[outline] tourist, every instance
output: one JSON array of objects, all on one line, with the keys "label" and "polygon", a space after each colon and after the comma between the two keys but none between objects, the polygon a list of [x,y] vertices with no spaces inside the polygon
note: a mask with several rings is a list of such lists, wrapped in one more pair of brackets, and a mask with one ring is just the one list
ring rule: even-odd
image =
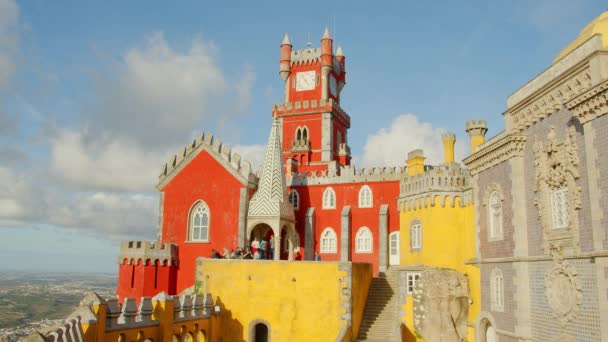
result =
[{"label": "tourist", "polygon": [[247,247],[242,257],[244,259],[253,259],[253,255],[252,255],[250,247]]},{"label": "tourist", "polygon": [[269,244],[270,248],[270,252],[269,259],[274,259],[274,253],[275,245],[274,236],[271,236],[270,239]]},{"label": "tourist", "polygon": [[260,244],[260,258],[263,259],[267,259],[267,252],[266,254],[267,246],[267,241],[263,238]]},{"label": "tourist", "polygon": [[321,261],[321,257],[319,253],[317,252],[319,251],[315,251],[314,260],[317,261]]},{"label": "tourist", "polygon": [[253,259],[255,260],[259,260],[260,258],[260,251],[258,248],[253,254]]},{"label": "tourist", "polygon": [[217,259],[221,258],[220,254],[214,249],[212,249],[211,252],[211,258],[216,259]]},{"label": "tourist", "polygon": [[259,242],[256,237],[256,239],[253,240],[251,244],[252,253],[254,253],[258,251],[259,247]]}]

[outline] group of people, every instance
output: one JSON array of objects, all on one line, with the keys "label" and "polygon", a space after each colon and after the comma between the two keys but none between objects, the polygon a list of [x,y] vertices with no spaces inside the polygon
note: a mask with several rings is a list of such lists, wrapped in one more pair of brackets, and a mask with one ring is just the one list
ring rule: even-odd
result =
[{"label": "group of people", "polygon": [[[214,249],[211,250],[211,259],[243,259],[266,260],[270,260],[274,259],[275,243],[274,236],[271,236],[268,242],[264,238],[260,241],[255,237],[251,243],[251,246],[244,249],[240,247],[236,247],[234,251],[232,249],[224,248],[223,255]],[[302,258],[298,250],[294,255],[294,260],[301,260]],[[314,261],[320,261],[321,259],[319,253],[315,250]]]}]

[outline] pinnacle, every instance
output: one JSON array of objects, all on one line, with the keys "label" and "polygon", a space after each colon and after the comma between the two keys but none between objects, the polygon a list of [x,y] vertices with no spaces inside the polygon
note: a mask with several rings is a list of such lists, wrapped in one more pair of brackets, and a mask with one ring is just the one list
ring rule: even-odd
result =
[{"label": "pinnacle", "polygon": [[322,39],[331,39],[331,37],[329,31],[327,27],[325,27],[325,29]]},{"label": "pinnacle", "polygon": [[288,44],[286,45],[291,45],[291,43],[289,37],[287,33],[285,33],[284,38],[282,44],[283,45]]},{"label": "pinnacle", "polygon": [[338,46],[337,50],[336,51],[336,56],[344,56],[343,53],[341,46]]}]

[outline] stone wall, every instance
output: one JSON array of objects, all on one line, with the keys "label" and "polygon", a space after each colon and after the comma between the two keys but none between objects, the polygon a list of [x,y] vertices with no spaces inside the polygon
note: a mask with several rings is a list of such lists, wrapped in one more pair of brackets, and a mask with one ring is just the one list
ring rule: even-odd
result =
[{"label": "stone wall", "polygon": [[[489,263],[480,265],[481,273],[481,294],[482,310],[489,312],[493,315],[496,320],[496,328],[502,330],[512,332],[514,331],[516,322],[515,312],[517,311],[515,296],[514,269],[510,263]],[[504,292],[504,311],[492,311],[491,296],[492,290],[490,284],[491,275],[494,268],[498,268],[502,271]]]}]

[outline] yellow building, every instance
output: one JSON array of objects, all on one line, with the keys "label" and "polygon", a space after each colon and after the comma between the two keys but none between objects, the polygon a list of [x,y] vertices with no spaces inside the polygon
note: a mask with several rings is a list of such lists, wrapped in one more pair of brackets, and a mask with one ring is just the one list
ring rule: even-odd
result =
[{"label": "yellow building", "polygon": [[[423,152],[419,150],[411,151],[408,156],[408,176],[402,180],[399,199],[400,221],[400,292],[402,328],[403,341],[433,340],[432,335],[443,330],[442,324],[446,325],[445,329],[450,330],[448,322],[441,322],[440,318],[428,332],[424,332],[423,319],[417,319],[417,314],[428,319],[429,315],[443,315],[439,308],[429,306],[419,309],[415,308],[415,302],[423,303],[426,298],[446,296],[440,300],[451,306],[449,314],[454,321],[460,320],[461,327],[451,332],[470,341],[474,341],[474,331],[470,327],[476,318],[480,307],[479,270],[474,265],[469,265],[465,262],[474,258],[476,254],[473,190],[468,172],[454,161],[455,134],[448,133],[443,135],[445,162],[436,166],[425,166]],[[467,125],[467,131],[471,136],[471,149],[475,150],[483,141],[486,129],[484,121],[469,121]],[[465,297],[469,305],[462,305],[455,313],[449,296],[454,297],[454,291],[459,292],[460,300]],[[423,280],[422,274],[434,280],[436,284],[429,283],[417,293],[417,283]],[[429,294],[434,291],[442,294]]]}]

